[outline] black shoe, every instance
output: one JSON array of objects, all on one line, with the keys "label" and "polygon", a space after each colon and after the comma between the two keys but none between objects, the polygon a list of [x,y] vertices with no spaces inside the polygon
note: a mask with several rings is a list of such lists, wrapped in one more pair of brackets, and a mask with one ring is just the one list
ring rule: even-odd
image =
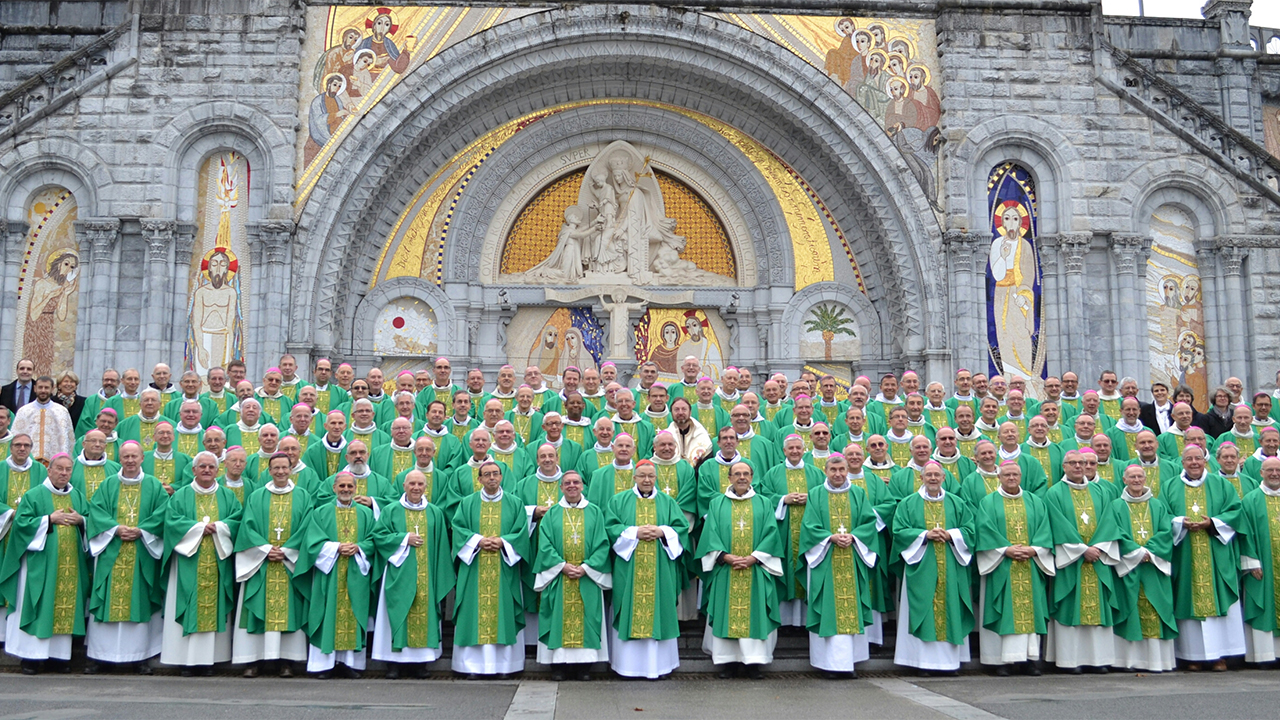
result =
[{"label": "black shoe", "polygon": [[1009,677],[1009,671],[1007,665],[999,665],[994,672],[994,675],[997,677],[1005,678]]},{"label": "black shoe", "polygon": [[426,663],[422,663],[417,665],[415,676],[416,679],[428,679],[431,675],[430,669]]},{"label": "black shoe", "polygon": [[1095,675],[1096,674],[1104,675],[1109,674],[1109,668],[1106,666],[1098,666],[1094,668]]},{"label": "black shoe", "polygon": [[83,671],[84,674],[89,675],[97,675],[100,669],[99,665],[96,661],[90,660],[86,665]]},{"label": "black shoe", "polygon": [[65,659],[64,661],[60,661],[54,664],[54,670],[60,674],[68,674],[71,672],[70,661]]},{"label": "black shoe", "polygon": [[1033,677],[1038,677],[1042,675],[1041,671],[1035,662],[1030,661],[1026,663],[1025,675]]},{"label": "black shoe", "polygon": [[316,673],[312,675],[313,678],[319,680],[328,680],[332,678],[332,674],[329,670],[324,672]]},{"label": "black shoe", "polygon": [[185,678],[189,678],[193,676],[192,670],[188,667],[183,667],[180,672],[180,676]]},{"label": "black shoe", "polygon": [[717,674],[720,679],[730,679],[735,677],[736,675],[734,664],[724,664],[720,669]]},{"label": "black shoe", "polygon": [[759,680],[763,678],[763,669],[761,665],[755,664],[746,665],[746,673],[748,678],[754,680]]},{"label": "black shoe", "polygon": [[343,675],[346,679],[355,680],[362,679],[362,672],[348,666],[343,665],[342,668]]},{"label": "black shoe", "polygon": [[214,674],[214,667],[211,665],[207,666],[204,666],[201,672],[201,677],[212,677]]},{"label": "black shoe", "polygon": [[559,682],[565,681],[565,673],[563,669],[560,665],[556,665],[552,672],[551,677],[552,681]]},{"label": "black shoe", "polygon": [[285,679],[293,678],[294,676],[292,662],[284,661],[280,663],[279,677]]},{"label": "black shoe", "polygon": [[138,662],[137,671],[140,676],[153,676],[153,670],[147,661]]},{"label": "black shoe", "polygon": [[590,673],[590,665],[584,663],[579,671],[577,677],[578,681],[589,682],[593,679]]},{"label": "black shoe", "polygon": [[42,669],[40,661],[22,660],[20,664],[22,673],[25,675],[38,675]]},{"label": "black shoe", "polygon": [[1076,667],[1063,669],[1063,672],[1068,674],[1075,675],[1083,675],[1083,668],[1078,666]]},{"label": "black shoe", "polygon": [[401,677],[398,663],[389,663],[385,676],[386,679],[391,680],[397,680]]}]

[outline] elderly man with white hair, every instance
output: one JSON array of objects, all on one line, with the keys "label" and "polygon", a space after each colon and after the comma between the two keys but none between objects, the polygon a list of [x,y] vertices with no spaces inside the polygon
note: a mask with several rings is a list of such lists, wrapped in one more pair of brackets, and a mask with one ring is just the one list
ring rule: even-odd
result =
[{"label": "elderly man with white hair", "polygon": [[161,404],[159,391],[149,388],[140,392],[139,401],[139,412],[135,415],[123,418],[117,427],[117,435],[121,441],[134,440],[140,443],[144,451],[150,450],[154,444],[154,432],[157,425],[162,422],[174,423],[171,419],[164,416],[160,413]]},{"label": "elderly man with white hair", "polygon": [[235,576],[233,550],[241,518],[241,505],[232,491],[216,484],[217,460],[211,453],[201,452],[193,459],[194,475],[192,484],[176,491],[169,499],[162,517],[154,513],[142,526],[153,535],[163,533],[165,549],[164,562],[169,565],[164,613],[161,660],[164,664],[181,666],[183,676],[190,676],[193,668],[200,668],[203,675],[211,675],[213,664],[231,660],[231,613],[234,607]]},{"label": "elderly man with white hair", "polygon": [[239,403],[239,419],[234,423],[224,427],[229,445],[239,445],[245,448],[247,452],[253,453],[258,451],[260,444],[258,436],[262,429],[262,409],[260,404],[256,399],[246,398]]}]

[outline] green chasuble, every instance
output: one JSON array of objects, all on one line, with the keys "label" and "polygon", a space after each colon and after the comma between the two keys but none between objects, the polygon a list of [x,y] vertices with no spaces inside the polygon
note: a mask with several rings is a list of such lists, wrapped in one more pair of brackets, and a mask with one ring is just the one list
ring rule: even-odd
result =
[{"label": "green chasuble", "polygon": [[[391,481],[415,466],[417,461],[412,449],[412,442],[409,448],[399,449],[393,443],[373,449],[369,463],[372,472]],[[394,496],[399,497],[400,492],[396,492]],[[437,446],[440,440],[435,440]]]},{"label": "green chasuble", "polygon": [[1040,465],[1045,475],[1047,486],[1051,488],[1061,478],[1063,473],[1061,463],[1064,452],[1059,446],[1050,440],[1046,440],[1046,444],[1042,446],[1035,444],[1034,440],[1029,439],[1020,446],[1022,455],[1035,459]]},{"label": "green chasuble", "polygon": [[[406,507],[404,499],[384,509],[375,526],[374,539],[379,560],[385,563],[385,573],[382,579],[388,623],[392,633],[391,644],[393,651],[399,652],[407,648],[440,647],[441,603],[456,584],[446,517],[437,504],[424,502],[421,506]],[[419,548],[413,548],[406,545],[409,531],[419,535],[425,540]]]},{"label": "green chasuble", "polygon": [[[927,642],[942,641],[961,646],[974,625],[969,566],[975,536],[973,514],[968,505],[956,495],[944,491],[941,498],[925,500],[922,491],[901,499],[893,515],[893,553],[907,560],[920,555],[918,562],[904,564],[903,586],[906,593],[909,619],[908,631],[919,640]],[[956,530],[966,549],[959,551],[955,544],[924,540],[923,535],[930,529]],[[924,548],[913,548],[917,541],[923,543]]]},{"label": "green chasuble", "polygon": [[[0,570],[0,597],[7,598],[10,604],[15,603],[22,560],[26,560],[27,573],[22,608],[10,607],[10,615],[20,612],[19,626],[22,631],[41,639],[48,639],[55,635],[83,635],[85,631],[86,604],[90,585],[90,572],[83,525],[50,525],[49,516],[57,509],[72,509],[83,516],[89,511],[80,490],[69,485],[64,493],[55,493],[47,482],[36,485],[24,495],[14,515],[9,533],[9,547]],[[37,550],[28,549],[32,542],[42,534],[44,544]]]},{"label": "green chasuble", "polygon": [[[442,498],[442,509],[448,518],[452,518],[460,502],[467,497],[480,491],[481,485],[479,478],[479,469],[482,462],[489,462],[489,457],[479,463],[471,458],[453,471],[450,477],[446,492]],[[502,485],[504,489],[515,483],[518,479],[514,478],[510,467],[504,465],[499,461],[499,466],[502,472]]]},{"label": "green chasuble", "polygon": [[[347,438],[343,437],[336,448],[328,444],[327,435],[309,443],[308,448],[301,458],[304,464],[315,471],[317,476],[321,478],[328,478],[346,466],[346,447],[348,443]],[[373,446],[369,446],[371,451]]]},{"label": "green chasuble", "polygon": [[[221,632],[227,629],[228,617],[234,608],[235,578],[234,539],[239,532],[242,515],[241,505],[230,490],[216,485],[209,494],[200,492],[198,485],[194,483],[176,491],[167,501],[164,513],[155,513],[144,521],[141,527],[155,535],[163,534],[165,551],[161,567],[168,567],[171,562],[176,564],[175,620],[182,625],[184,636],[202,632]],[[227,531],[216,535],[203,535],[203,527],[208,522],[220,523]],[[168,582],[167,576],[157,587],[157,602],[163,602]]]},{"label": "green chasuble", "polygon": [[588,484],[588,489],[585,494],[590,502],[600,507],[607,507],[609,502],[616,494],[630,490],[634,485],[634,463],[630,463],[625,467],[619,467],[614,462],[596,470]]},{"label": "green chasuble", "polygon": [[877,561],[870,571],[869,578],[870,601],[873,609],[882,613],[889,612],[892,607],[890,569],[891,556],[888,551],[892,541],[891,529],[892,515],[898,503],[888,494],[887,486],[877,478],[863,472],[858,475],[848,478],[849,484],[863,489],[877,519],[878,537],[877,546],[868,546],[877,556]]},{"label": "green chasuble", "polygon": [[[1135,500],[1123,491],[1119,499],[1111,501],[1103,515],[1093,536],[1093,543],[1118,542],[1121,561],[1115,571],[1114,633],[1120,638],[1134,642],[1146,639],[1174,639],[1178,633],[1174,611],[1173,587],[1169,573],[1173,552],[1172,513],[1164,500],[1145,492],[1142,499]],[[1152,563],[1138,562],[1136,554],[1141,548],[1149,552],[1159,561]]]},{"label": "green chasuble", "polygon": [[437,400],[444,404],[446,416],[453,416],[453,397],[456,393],[466,389],[455,384],[450,384],[443,387],[437,387],[434,382],[417,393],[415,403],[415,414],[420,417],[425,417],[430,403]]},{"label": "green chasuble", "polygon": [[1046,634],[1048,611],[1047,582],[1043,568],[1036,562],[1047,560],[1049,568],[1053,570],[1053,539],[1048,512],[1042,499],[1025,490],[1016,497],[1008,497],[999,489],[982,500],[977,511],[978,538],[977,552],[1001,550],[1013,545],[1031,546],[1042,553],[1038,558],[1015,560],[1002,555],[992,571],[986,574],[985,601],[983,608],[983,627],[1000,635],[1027,634]]},{"label": "green chasuble", "polygon": [[[535,444],[526,445],[520,448],[515,457],[513,469],[516,478],[523,478],[533,474],[537,469],[537,452],[541,444],[548,442],[544,437]],[[556,447],[559,467],[566,471],[576,468],[581,454],[581,448],[577,443],[562,436]],[[584,484],[589,483],[590,478],[584,478]]]},{"label": "green chasuble", "polygon": [[107,479],[116,475],[120,468],[119,464],[104,457],[94,464],[89,464],[79,459],[75,463],[70,483],[82,491],[87,502],[91,502],[97,490]]},{"label": "green chasuble", "polygon": [[[502,491],[498,500],[484,501],[483,491],[473,493],[459,501],[453,522],[453,550],[459,561],[457,583],[454,644],[458,646],[513,645],[525,624],[520,566],[529,555],[529,534],[525,508],[513,493]],[[479,550],[477,546],[480,537],[501,537],[504,542],[502,551]]]},{"label": "green chasuble", "polygon": [[[363,477],[356,477],[356,497],[370,497],[380,509],[394,503],[400,496],[402,492],[396,490],[391,480],[381,475],[371,472]],[[327,477],[315,490],[308,489],[317,508],[336,499],[333,490],[334,475]]]},{"label": "green chasuble", "polygon": [[[571,648],[600,649],[605,641],[601,636],[604,608],[602,588],[610,587],[610,551],[604,514],[596,504],[579,502],[579,507],[571,507],[563,500],[549,508],[539,524],[537,557],[533,570],[536,578],[533,589],[542,593],[539,611],[539,639],[548,649]],[[571,579],[560,573],[565,563],[587,566],[591,572],[581,578]]]},{"label": "green chasuble", "polygon": [[[779,533],[772,502],[751,490],[745,498],[727,495],[712,499],[700,539],[697,555],[701,559],[707,583],[705,591],[709,596],[706,603],[709,624],[714,637],[726,639],[750,638],[764,640],[780,626],[778,584],[783,574],[781,564],[786,555],[786,547]],[[758,552],[769,557],[741,571],[718,561],[720,554],[748,556]]]},{"label": "green chasuble", "polygon": [[517,443],[522,447],[540,442],[544,434],[541,426],[543,421],[543,414],[532,408],[528,414],[523,413],[517,408],[504,414],[504,419],[512,423],[516,433]]},{"label": "green chasuble", "polygon": [[[100,486],[89,506],[87,530],[91,550],[97,552],[88,610],[97,622],[148,622],[154,613],[161,609],[163,594],[160,559],[163,555],[162,533],[151,533],[153,542],[148,542],[145,535],[134,541],[124,542],[113,532],[117,526],[140,527],[154,516],[163,516],[169,497],[161,484],[153,477],[144,475],[139,482],[123,484],[117,474]],[[105,543],[102,535],[106,533],[113,533]]]},{"label": "green chasuble", "polygon": [[724,461],[718,450],[711,458],[704,459],[698,467],[697,516],[700,519],[706,516],[711,502],[717,497],[722,496],[731,484],[729,475],[730,467],[738,462],[745,462],[753,468],[753,484],[763,481],[765,474],[756,464],[736,454],[732,460]]},{"label": "green chasuble", "polygon": [[191,464],[191,457],[172,448],[166,457],[158,457],[155,450],[145,452],[142,465],[142,469],[145,474],[151,475],[164,485],[168,486],[179,487],[178,479],[182,477],[184,472]]},{"label": "green chasuble", "polygon": [[1072,559],[1070,564],[1058,567],[1053,586],[1053,619],[1064,626],[1113,626],[1115,621],[1114,607],[1115,583],[1114,570],[1100,558],[1091,564],[1081,557],[1087,547],[1102,544],[1094,538],[1101,519],[1117,496],[1112,485],[1095,481],[1078,488],[1067,482],[1056,483],[1048,492],[1044,502],[1048,507],[1055,551],[1059,558]]},{"label": "green chasuble", "polygon": [[[642,498],[634,491],[613,496],[606,512],[608,539],[615,552],[613,563],[612,625],[622,640],[644,639],[667,640],[677,638],[680,633],[677,616],[677,598],[685,584],[685,569],[680,554],[689,552],[689,527],[684,513],[677,502],[656,489],[649,498]],[[645,524],[671,529],[679,546],[678,552],[665,533],[661,540],[637,540],[634,529]]]},{"label": "green chasuble", "polygon": [[784,456],[780,449],[768,439],[753,432],[748,437],[739,437],[737,448],[738,453],[745,459],[751,462],[753,466],[764,471],[784,461]]},{"label": "green chasuble", "polygon": [[[860,634],[872,621],[871,568],[857,543],[843,549],[828,541],[831,535],[849,533],[855,536],[873,556],[873,562],[879,559],[881,542],[877,527],[877,519],[866,493],[861,487],[846,483],[840,491],[832,491],[825,482],[814,487],[804,508],[800,546],[803,552],[797,556],[797,571],[803,574],[808,567],[808,601],[806,623],[808,630],[822,637]],[[826,547],[817,565],[811,565],[807,553],[825,543]]]},{"label": "green chasuble", "polygon": [[[916,465],[914,459],[909,459],[907,462],[893,470],[888,487],[889,494],[899,500],[919,491],[923,483],[922,474],[923,468]],[[961,487],[957,480],[951,473],[949,469],[945,469],[943,488],[946,492],[959,494]]]},{"label": "green chasuble", "polygon": [[[1140,457],[1136,456],[1125,465],[1138,465],[1143,467],[1146,478],[1146,487],[1150,489],[1153,496],[1160,497],[1163,487],[1178,481],[1181,470],[1180,464],[1162,459],[1157,455],[1153,463],[1146,463]],[[1123,471],[1121,471],[1118,487],[1123,490]]]},{"label": "green chasuble", "polygon": [[250,478],[247,472],[241,475],[240,484],[234,487],[228,484],[228,480],[225,474],[217,476],[216,480],[218,485],[226,488],[231,491],[242,508],[248,498],[258,489],[262,487],[262,483],[257,480]]},{"label": "green chasuble", "polygon": [[[46,477],[46,468],[41,464],[29,459],[26,467],[22,469],[15,469],[11,458],[0,461],[0,517],[12,510],[15,515],[20,506],[22,497],[33,487],[40,485]],[[0,564],[3,563],[9,542],[9,532],[0,537]],[[0,608],[8,606],[4,593],[0,591]],[[73,482],[73,487],[80,487]]]},{"label": "green chasuble", "polygon": [[[306,490],[292,485],[284,492],[271,492],[276,486],[268,484],[253,493],[246,504],[235,547],[237,553],[249,551],[265,556],[268,545],[286,550],[286,559],[299,557],[305,538],[306,523],[313,506],[313,499]],[[268,632],[292,632],[303,628],[306,620],[306,588],[285,561],[263,561],[250,576],[236,578],[244,583],[240,627],[253,635]]]},{"label": "green chasuble", "polygon": [[650,459],[654,462],[657,475],[655,489],[673,499],[689,517],[697,514],[697,487],[696,474],[693,466],[683,459],[676,458],[674,462],[664,461],[656,457]]},{"label": "green chasuble", "polygon": [[[354,503],[348,507],[338,507],[336,500],[314,508],[308,517],[294,573],[302,587],[308,589],[305,629],[309,642],[326,654],[338,651],[362,651],[365,646],[370,607],[372,564],[374,557],[374,513],[363,505]],[[360,551],[350,558],[338,555],[338,543],[355,543]]]},{"label": "green chasuble", "polygon": [[128,440],[134,440],[139,442],[146,453],[155,447],[154,438],[154,431],[157,424],[163,421],[175,426],[178,422],[162,415],[158,414],[149,420],[144,420],[140,414],[137,414],[123,418],[117,427],[116,433],[120,442]]},{"label": "green chasuble", "polygon": [[1276,614],[1280,604],[1277,600],[1280,593],[1280,568],[1276,567],[1280,560],[1280,494],[1273,494],[1261,487],[1248,492],[1241,504],[1241,532],[1246,540],[1242,554],[1259,562],[1262,572],[1262,579],[1256,579],[1249,571],[1242,575],[1242,588],[1243,592],[1242,613],[1244,620],[1252,629],[1280,635],[1280,617]]},{"label": "green chasuble", "polygon": [[777,518],[779,504],[785,495],[792,493],[808,493],[826,480],[824,474],[815,467],[802,462],[801,467],[795,469],[785,462],[770,469],[757,485],[760,493],[767,501],[778,522],[780,537],[784,546],[784,554],[779,556],[783,562],[783,579],[779,588],[779,601],[806,600],[806,573],[801,570],[804,566],[801,545],[802,519],[806,510],[806,504],[784,505],[781,509],[781,518]]},{"label": "green chasuble", "polygon": [[585,486],[589,491],[593,475],[596,470],[614,463],[615,456],[611,446],[603,448],[597,443],[580,453],[576,467],[583,480]]},{"label": "green chasuble", "polygon": [[962,481],[960,490],[957,494],[974,509],[978,508],[983,499],[989,494],[994,492],[999,486],[998,471],[987,472],[979,467]]},{"label": "green chasuble", "polygon": [[395,477],[393,485],[396,492],[403,496],[404,481],[407,475],[415,470],[422,473],[426,481],[426,486],[424,490],[424,496],[430,502],[439,506],[443,507],[446,494],[449,490],[449,475],[433,463],[424,470],[415,463]]},{"label": "green chasuble", "polygon": [[[1238,550],[1233,535],[1227,543],[1222,543],[1222,534],[1211,534],[1207,531],[1181,532],[1182,524],[1175,525],[1172,572],[1176,618],[1180,620],[1225,616],[1229,607],[1238,600]],[[1165,488],[1160,497],[1168,503],[1174,518],[1184,517],[1196,521],[1212,518],[1234,529],[1240,526],[1240,502],[1234,488],[1220,477],[1206,469],[1197,487],[1187,485],[1185,473]]]},{"label": "green chasuble", "polygon": [[530,541],[529,556],[531,560],[522,565],[523,603],[526,612],[535,614],[539,612],[539,596],[535,589],[534,565],[539,552],[540,533],[533,519],[534,507],[540,507],[550,510],[561,498],[560,480],[562,475],[559,473],[553,478],[543,480],[539,474],[535,473],[515,484],[513,493],[525,508],[530,524]]}]

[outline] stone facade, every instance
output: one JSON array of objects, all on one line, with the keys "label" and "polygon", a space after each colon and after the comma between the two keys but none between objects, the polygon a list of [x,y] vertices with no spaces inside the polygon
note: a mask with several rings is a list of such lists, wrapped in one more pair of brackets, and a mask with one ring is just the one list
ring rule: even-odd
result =
[{"label": "stone facade", "polygon": [[[480,283],[487,227],[512,186],[542,162],[585,143],[625,139],[690,159],[733,200],[752,241],[754,286],[693,289],[693,306],[720,312],[738,365],[798,371],[801,317],[817,303],[840,303],[856,313],[862,331],[860,373],[914,368],[944,378],[956,367],[987,368],[986,261],[992,237],[986,182],[992,167],[1011,161],[1029,170],[1037,187],[1043,306],[1040,338],[1048,344],[1048,372],[1076,370],[1088,379],[1104,368],[1149,380],[1145,279],[1155,210],[1174,205],[1194,219],[1210,383],[1238,374],[1249,388],[1269,386],[1280,363],[1280,161],[1263,151],[1263,106],[1280,98],[1280,56],[1264,52],[1275,32],[1247,26],[1247,3],[1213,0],[1203,21],[1103,17],[1096,2],[915,4],[889,11],[934,21],[941,72],[943,212],[936,215],[889,137],[836,83],[777,43],[721,19],[680,6],[556,5],[485,30],[435,56],[394,86],[339,147],[302,207],[294,208],[300,87],[312,72],[299,63],[310,15],[292,0],[166,0],[62,2],[51,17],[48,4],[15,0],[0,4],[0,22],[25,28],[0,40],[0,199],[6,210],[3,307],[8,315],[16,305],[32,195],[55,185],[76,195],[81,268],[75,363],[89,390],[103,369],[180,362],[184,349],[199,173],[209,157],[229,151],[246,157],[254,178],[246,197],[253,283],[243,346],[252,378],[282,353],[374,363],[370,325],[384,304],[405,296],[426,302],[438,319],[438,351],[490,371],[506,361],[505,328],[520,307],[550,304],[543,288]],[[471,179],[456,207],[440,285],[402,278],[371,285],[386,239],[420,187],[461,148],[505,122],[556,104],[609,100],[575,108],[500,146]],[[667,107],[708,115],[753,138],[802,176],[842,228],[867,290],[861,293],[837,243],[834,280],[795,291],[796,261],[782,235],[785,219],[760,176],[714,132]],[[0,376],[12,373],[15,326],[0,325]],[[790,9],[839,17],[837,3],[808,0]]]}]

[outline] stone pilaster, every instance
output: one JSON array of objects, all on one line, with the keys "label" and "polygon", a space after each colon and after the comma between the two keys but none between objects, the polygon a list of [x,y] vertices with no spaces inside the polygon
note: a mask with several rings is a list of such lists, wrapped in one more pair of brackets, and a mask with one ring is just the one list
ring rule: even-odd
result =
[{"label": "stone pilaster", "polygon": [[174,363],[186,364],[186,346],[188,334],[190,330],[189,323],[192,254],[196,239],[197,225],[178,222],[175,228],[173,261],[171,267],[171,297],[170,314],[172,330],[169,345],[169,355]]},{"label": "stone pilaster", "polygon": [[13,350],[16,344],[17,286],[22,260],[25,254],[26,237],[29,227],[27,223],[19,221],[8,221],[4,229],[4,234],[0,238],[3,243],[1,250],[4,258],[0,280],[0,352],[0,376],[7,380],[11,377],[12,369],[18,358],[13,358]]},{"label": "stone pilaster", "polygon": [[1093,237],[1092,233],[1064,233],[1059,235],[1058,247],[1064,274],[1063,282],[1065,290],[1065,315],[1066,320],[1063,337],[1067,341],[1064,349],[1068,365],[1061,370],[1080,372],[1086,357],[1085,349],[1090,340],[1085,335],[1086,318],[1084,298],[1083,273],[1085,258],[1089,251]]},{"label": "stone pilaster", "polygon": [[1218,250],[1223,286],[1222,302],[1226,320],[1225,337],[1229,374],[1246,378],[1250,375],[1248,344],[1244,312],[1247,300],[1243,281],[1243,262],[1249,256],[1246,247],[1247,239],[1227,237],[1219,240]]},{"label": "stone pilaster", "polygon": [[149,368],[161,362],[177,366],[178,360],[170,356],[170,333],[178,331],[171,325],[172,313],[172,254],[177,224],[175,220],[145,218],[140,221],[143,238],[147,243],[147,300],[141,320],[141,334],[143,345],[144,366]]},{"label": "stone pilaster", "polygon": [[1151,238],[1133,234],[1113,233],[1110,238],[1110,248],[1117,276],[1119,307],[1113,315],[1117,320],[1117,346],[1115,350],[1121,375],[1137,378],[1140,385],[1145,385],[1149,372],[1143,372],[1141,360],[1141,349],[1146,346],[1145,303],[1145,281],[1140,287],[1138,281],[1141,266],[1141,277],[1145,279],[1145,266],[1151,243]]},{"label": "stone pilaster", "polygon": [[112,289],[117,270],[116,249],[120,235],[120,220],[116,218],[86,218],[75,223],[81,259],[82,276],[77,318],[77,368],[82,380],[100,378],[114,350],[112,306],[115,300]]}]

